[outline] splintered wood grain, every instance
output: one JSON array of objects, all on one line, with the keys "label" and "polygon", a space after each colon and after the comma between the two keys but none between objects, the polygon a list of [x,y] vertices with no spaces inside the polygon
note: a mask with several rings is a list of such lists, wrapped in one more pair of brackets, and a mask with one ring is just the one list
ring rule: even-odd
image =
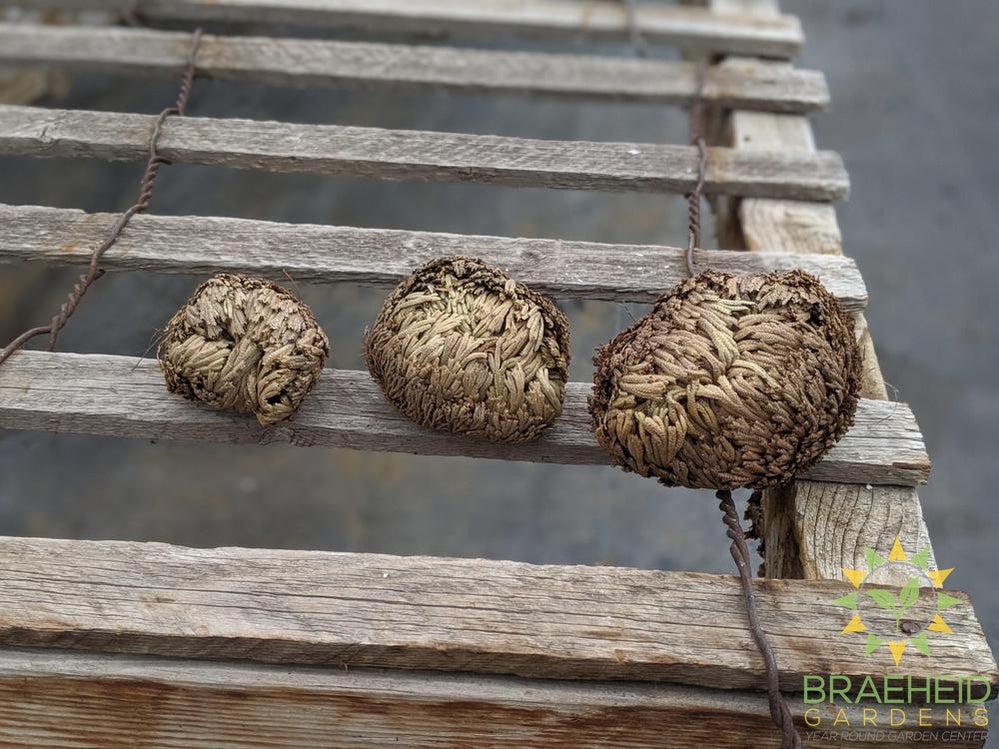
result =
[{"label": "splintered wood grain", "polygon": [[[731,576],[601,567],[535,565],[504,561],[228,548],[194,549],[155,543],[6,538],[0,540],[0,645],[297,665],[321,665],[349,669],[369,667],[504,674],[538,678],[654,681],[733,689],[765,687],[764,665],[749,633],[738,579]],[[999,671],[965,594],[952,592],[962,602],[946,611],[954,634],[934,639],[930,656],[905,659],[896,667],[886,647],[867,657],[861,641],[849,648],[840,632],[854,613],[833,602],[851,586],[829,581],[756,581],[761,620],[777,654],[783,689],[800,692],[804,673],[944,675],[982,674],[989,683],[999,683]],[[928,601],[936,591],[922,591]]]},{"label": "splintered wood grain", "polygon": [[[137,215],[117,243],[102,257],[101,268],[181,273],[242,272],[267,275],[278,281],[349,282],[383,285],[396,284],[426,262],[441,256],[456,254],[478,257],[538,290],[560,296],[638,302],[652,301],[687,277],[685,249],[645,245],[618,245],[543,239],[512,238],[282,223],[225,218]],[[76,210],[0,204],[0,261],[20,260],[86,264],[118,217],[110,214],[89,214]],[[866,288],[853,261],[842,257],[770,255],[743,252],[698,251],[695,256],[699,268],[711,268],[739,275],[798,267],[815,274],[848,310],[862,309],[866,302]]]},{"label": "splintered wood grain", "polygon": [[[250,418],[228,413],[210,411],[168,392],[156,362],[129,357],[21,351],[13,355],[0,370],[0,427],[153,439],[170,439],[257,444],[280,442],[309,447],[341,447],[369,450],[575,464],[609,464],[609,458],[592,436],[586,402],[592,386],[585,383],[568,383],[562,415],[537,443],[506,445],[419,427],[389,405],[367,372],[327,369],[292,420],[264,428]],[[907,485],[923,482],[930,468],[918,426],[905,404],[862,401],[853,427],[825,458],[804,474],[812,479]]]},{"label": "splintered wood grain", "polygon": [[[890,551],[897,537],[910,555],[931,547],[929,536],[921,515],[921,506],[915,488],[894,486],[869,486],[809,481],[798,481],[775,493],[773,510],[778,520],[768,527],[766,540],[768,576],[844,580],[843,568],[867,570],[865,546],[885,555]],[[911,575],[911,570],[901,567],[895,570],[887,568],[885,583],[902,586]],[[935,566],[931,549],[930,566]]]},{"label": "splintered wood grain", "polygon": [[[689,103],[697,89],[697,65],[681,62],[586,55],[562,55],[368,43],[204,35],[197,54],[197,75],[214,78],[255,80],[280,85],[413,85],[462,91],[527,93],[613,100]],[[0,62],[54,65],[75,70],[91,69],[140,74],[176,75],[184,66],[191,42],[191,34],[122,28],[0,24]],[[705,76],[704,99],[717,106],[774,111],[805,112],[828,104],[828,91],[822,73],[794,69],[788,66],[761,61],[735,67],[711,68]]]},{"label": "splintered wood grain", "polygon": [[[224,119],[185,117],[167,120],[159,141],[159,153],[170,161],[282,172],[308,172],[396,180],[437,180],[570,189],[686,192],[693,188],[697,174],[697,150],[690,146],[533,140],[507,137]],[[0,106],[0,154],[144,160],[148,155],[148,141],[155,117],[148,115]],[[709,193],[836,200],[846,197],[849,180],[838,153],[766,152],[711,148],[705,190]]]},{"label": "splintered wood grain", "polygon": [[[426,34],[455,33],[493,37],[503,34],[548,37],[627,39],[630,30],[624,8],[617,0],[533,0],[529,2],[518,0],[309,0],[81,0],[18,0],[17,5],[24,8],[84,8],[118,12],[133,10],[150,19],[298,25],[313,28],[344,27],[379,33],[397,32]],[[713,13],[705,9],[677,7],[662,3],[642,2],[636,14],[639,29],[649,42],[673,44],[683,48],[787,58],[797,54],[804,37],[797,17],[776,15],[762,19],[743,13]]]},{"label": "splintered wood grain", "polygon": [[[598,749],[662,748],[777,749],[780,743],[763,694],[741,691],[619,682],[576,682],[423,672],[326,669],[50,651],[4,649],[0,651],[0,744],[41,748],[141,746],[145,749],[261,749],[357,749],[395,744],[412,749],[491,747],[498,749]],[[860,731],[855,743],[809,742],[810,747],[901,749],[888,732]],[[883,706],[866,703],[845,707],[850,724],[861,726],[864,708],[887,712]],[[932,728],[947,728],[945,709],[936,706],[922,715]],[[801,698],[791,697],[789,705],[802,731],[807,731]],[[981,747],[981,741],[921,742],[921,746]],[[820,707],[826,726],[835,721],[837,706]]]}]

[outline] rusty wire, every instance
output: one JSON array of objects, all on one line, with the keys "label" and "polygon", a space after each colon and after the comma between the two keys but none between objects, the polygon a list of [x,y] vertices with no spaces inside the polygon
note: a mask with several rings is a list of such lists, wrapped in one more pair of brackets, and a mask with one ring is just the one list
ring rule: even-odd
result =
[{"label": "rusty wire", "polygon": [[689,109],[690,135],[690,144],[697,148],[698,156],[698,164],[697,179],[693,190],[687,195],[688,205],[688,243],[685,259],[688,272],[691,277],[697,274],[693,257],[695,248],[700,246],[701,232],[701,199],[706,177],[707,163],[707,151],[704,133],[704,93],[708,64],[706,59],[698,66],[696,74],[695,92]]},{"label": "rusty wire", "polygon": [[[751,570],[751,558],[746,539],[731,492],[727,490],[720,490],[716,494],[731,543],[730,552],[739,574],[751,635],[763,658],[766,672],[768,701],[772,720],[782,734],[781,749],[801,749],[802,742],[786,700],[780,690],[779,669],[773,649],[760,623]],[[707,165],[707,151],[704,133],[704,101],[703,96],[708,66],[706,57],[697,68],[695,94],[690,105],[690,143],[698,150],[698,174],[694,189],[688,195],[688,245],[685,259],[688,272],[692,277],[696,275],[693,257],[694,249],[700,245],[701,231],[701,200]],[[762,494],[756,491],[749,506],[761,503]]]},{"label": "rusty wire", "polygon": [[58,312],[48,325],[35,327],[24,331],[0,351],[0,365],[35,336],[49,334],[48,351],[54,350],[59,334],[76,309],[85,293],[104,272],[99,266],[100,259],[116,242],[134,215],[145,211],[149,206],[160,167],[170,162],[158,153],[157,145],[165,121],[172,116],[184,116],[190,97],[195,74],[197,52],[201,41],[202,30],[198,28],[193,32],[191,45],[186,58],[177,100],[174,105],[163,110],[155,120],[149,141],[147,164],[140,182],[137,202],[120,215],[113,225],[106,239],[93,251],[87,271],[81,275]]},{"label": "rusty wire", "polygon": [[[780,690],[778,665],[771,645],[760,623],[752,579],[751,558],[744,532],[730,490],[721,490],[716,493],[727,529],[727,536],[731,539],[730,552],[738,570],[751,634],[764,660],[767,682],[767,691],[771,718],[782,734],[781,749],[801,749],[802,743],[786,700]],[[688,195],[688,241],[685,259],[689,276],[696,276],[693,257],[694,249],[700,245],[701,231],[701,200],[707,165],[707,151],[704,133],[704,90],[709,62],[706,57],[697,68],[695,94],[690,105],[690,143],[698,150],[698,172],[694,189]],[[755,491],[750,504],[762,501],[762,495]]]},{"label": "rusty wire", "polygon": [[[686,266],[689,276],[697,275],[693,257],[695,248],[700,247],[701,223],[701,201],[706,175],[708,156],[704,132],[704,92],[708,67],[708,57],[697,68],[695,75],[695,86],[689,109],[690,145],[697,148],[697,177],[693,190],[686,195],[688,202],[688,243],[685,258]],[[637,0],[619,0],[623,6],[631,46],[636,56],[645,58],[648,54],[648,49],[639,25]]]},{"label": "rusty wire", "polygon": [[727,535],[731,540],[730,552],[738,570],[750,625],[750,632],[764,660],[766,673],[768,699],[772,720],[782,733],[781,749],[801,749],[802,742],[786,700],[780,690],[779,671],[773,649],[759,621],[750,566],[750,554],[732,495],[728,489],[716,492],[724,522],[728,528]]},{"label": "rusty wire", "polygon": [[[802,742],[786,700],[780,690],[779,671],[773,649],[760,623],[750,564],[751,558],[746,539],[731,492],[727,490],[719,490],[716,494],[731,543],[730,552],[738,571],[746,607],[750,633],[764,660],[769,706],[772,719],[782,735],[780,749],[801,749]],[[707,57],[697,67],[694,92],[689,109],[690,144],[697,149],[697,177],[693,190],[687,194],[688,206],[688,240],[685,258],[687,271],[691,277],[697,275],[694,260],[694,250],[701,245],[701,200],[706,177],[708,155],[704,130],[704,92],[709,62]],[[631,42],[637,56],[646,57],[647,50],[638,25],[636,0],[620,0],[624,4]],[[762,499],[762,492],[756,491],[750,501],[750,508],[758,507]]]}]

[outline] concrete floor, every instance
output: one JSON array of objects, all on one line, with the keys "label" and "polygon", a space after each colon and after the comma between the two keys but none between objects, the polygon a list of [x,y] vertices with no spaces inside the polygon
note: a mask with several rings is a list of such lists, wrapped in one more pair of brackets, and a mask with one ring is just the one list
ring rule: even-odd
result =
[{"label": "concrete floor", "polygon": [[[931,483],[920,492],[939,563],[958,568],[948,582],[970,592],[995,648],[999,643],[999,593],[996,586],[995,425],[999,413],[996,281],[999,259],[990,243],[999,240],[997,147],[994,140],[999,81],[992,73],[999,42],[999,4],[981,1],[956,4],[923,0],[810,2],[786,0],[786,11],[800,14],[809,40],[799,65],[825,70],[832,90],[833,109],[814,118],[819,146],[844,154],[854,191],[839,213],[847,253],[858,260],[872,295],[868,314],[886,378],[917,414],[935,464]],[[0,533],[88,538],[154,539],[198,546],[237,545],[453,555],[719,571],[730,570],[723,530],[711,494],[665,489],[613,469],[530,465],[283,447],[243,448],[0,432]],[[295,175],[266,175],[178,165],[164,171],[153,208],[158,213],[232,215],[291,221],[629,242],[684,242],[682,200],[670,197],[525,190],[465,185],[397,184]],[[566,138],[683,142],[685,116],[648,107],[536,101],[514,97],[282,90],[255,86],[198,82],[191,114]],[[198,278],[118,274],[97,284],[62,338],[62,350],[141,355],[153,333],[196,286]],[[116,211],[130,204],[139,165],[1,158],[0,201]],[[346,286],[301,286],[334,343],[333,367],[360,367],[360,332],[375,316],[384,290]],[[48,317],[68,284],[68,273],[22,266],[0,268],[0,338]],[[80,75],[67,99],[49,105],[153,113],[174,97],[174,83]],[[589,379],[590,351],[642,310],[606,303],[562,303],[573,323],[573,379]]]}]

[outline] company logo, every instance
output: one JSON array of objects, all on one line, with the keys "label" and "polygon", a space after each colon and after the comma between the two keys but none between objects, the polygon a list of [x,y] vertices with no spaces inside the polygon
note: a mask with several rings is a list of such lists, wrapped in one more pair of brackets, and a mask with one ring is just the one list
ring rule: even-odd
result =
[{"label": "company logo", "polygon": [[[914,651],[929,656],[931,651],[931,637],[944,636],[953,633],[941,613],[963,601],[940,590],[954,568],[937,569],[931,565],[929,546],[909,557],[897,536],[887,559],[869,547],[864,548],[866,570],[842,568],[843,573],[856,590],[837,599],[835,603],[855,612],[840,634],[847,636],[866,635],[865,653],[869,656],[883,646],[887,646],[897,667],[905,653]],[[888,590],[878,585],[892,586],[898,590]],[[931,595],[926,593],[929,588],[935,589]]]}]

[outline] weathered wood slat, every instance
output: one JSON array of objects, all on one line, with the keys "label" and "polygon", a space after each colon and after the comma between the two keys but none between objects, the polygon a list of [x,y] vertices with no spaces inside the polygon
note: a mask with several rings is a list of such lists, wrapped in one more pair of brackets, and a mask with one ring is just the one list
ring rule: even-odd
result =
[{"label": "weathered wood slat", "polygon": [[[418,427],[388,404],[366,372],[328,369],[292,421],[265,429],[249,418],[209,411],[168,392],[155,361],[116,356],[18,352],[0,368],[0,427],[119,436],[259,444],[286,442],[301,446],[316,446],[573,464],[607,464],[609,460],[592,436],[585,402],[591,387],[584,383],[569,383],[563,415],[539,442],[522,445],[502,445]],[[862,401],[854,427],[806,476],[814,479],[879,484],[912,485],[926,480],[930,467],[919,431],[909,409],[903,404]]]},{"label": "weathered wood slat", "polygon": [[[171,161],[283,172],[307,172],[387,179],[439,180],[570,189],[686,192],[694,187],[697,173],[697,150],[690,146],[533,140],[505,137],[353,127],[307,125],[264,121],[186,117],[167,120],[159,141],[159,152]],[[149,115],[0,106],[0,154],[127,159],[146,159],[154,117]],[[838,201],[848,193],[848,178],[839,155],[834,153],[750,152],[711,148],[705,192]]]},{"label": "weathered wood slat", "polygon": [[[763,694],[753,692],[620,682],[577,682],[426,672],[321,669],[7,648],[0,650],[0,744],[48,749],[84,746],[134,746],[140,739],[143,749],[203,748],[256,749],[356,749],[393,743],[403,747],[491,747],[497,749],[592,747],[610,749],[711,747],[715,749],[776,749],[779,743]],[[856,743],[838,742],[840,749],[901,749],[886,731],[856,731]],[[876,709],[886,721],[887,707],[865,703],[845,707],[851,726],[863,726],[863,708]],[[949,728],[943,706],[922,713],[929,731]],[[921,741],[919,746],[969,749],[983,745],[969,736],[969,740]],[[835,721],[838,705],[819,708],[826,728]],[[802,700],[791,697],[790,708],[804,731]],[[972,710],[962,708],[966,723]]]},{"label": "weathered wood slat", "polygon": [[[114,247],[102,257],[102,267],[111,270],[138,270],[177,273],[247,272],[271,276],[276,280],[327,282],[345,281],[382,285],[395,284],[425,262],[442,255],[457,254],[479,257],[537,289],[558,296],[641,302],[651,301],[686,277],[685,249],[645,245],[618,245],[543,239],[512,238],[282,223],[226,218],[137,215]],[[117,215],[88,214],[78,210],[0,204],[0,260],[43,260],[51,264],[88,263],[93,249],[104,240]],[[739,274],[800,267],[816,275],[847,309],[862,309],[868,296],[854,261],[842,257],[770,255],[732,251],[698,251],[695,256],[698,266]]]},{"label": "weathered wood slat", "polygon": [[[205,659],[354,668],[377,667],[502,674],[551,679],[593,679],[666,682],[735,689],[765,687],[764,665],[748,631],[738,579],[731,576],[601,567],[543,566],[504,561],[231,548],[193,549],[154,543],[5,538],[0,539],[0,644]],[[965,594],[952,592],[962,602],[946,610],[954,634],[934,638],[930,656],[905,659],[896,667],[886,647],[866,656],[862,637],[851,643],[839,633],[854,613],[835,603],[851,586],[829,581],[756,581],[761,620],[778,656],[784,690],[801,692],[803,674],[839,673],[851,676],[886,673],[949,677],[982,674],[989,683],[999,683],[999,671]],[[922,590],[921,597],[935,601],[935,590]]]},{"label": "weathered wood slat", "polygon": [[[550,37],[627,39],[629,29],[623,6],[613,0],[531,0],[361,0],[141,0],[137,3],[130,0],[2,0],[0,6],[9,5],[25,8],[83,8],[122,12],[136,11],[146,18],[157,19],[284,24],[317,27],[347,27],[375,32],[455,33],[484,35],[511,34]],[[644,38],[651,42],[675,44],[685,48],[790,58],[801,48],[803,36],[798,19],[790,15],[760,20],[744,14],[714,14],[703,9],[674,7],[658,3],[645,3],[638,9],[637,20]]]},{"label": "weathered wood slat", "polygon": [[[466,91],[528,93],[616,100],[688,103],[697,91],[697,67],[689,63],[644,59],[486,51],[439,47],[205,35],[198,50],[198,74],[214,78],[255,80],[281,85],[414,85]],[[118,28],[0,24],[0,62],[56,65],[74,70],[93,69],[142,74],[175,75],[184,65],[190,45],[190,34]],[[735,67],[709,69],[705,79],[704,98],[710,103],[723,107],[799,112],[825,107],[829,94],[822,74],[761,61]]]}]

